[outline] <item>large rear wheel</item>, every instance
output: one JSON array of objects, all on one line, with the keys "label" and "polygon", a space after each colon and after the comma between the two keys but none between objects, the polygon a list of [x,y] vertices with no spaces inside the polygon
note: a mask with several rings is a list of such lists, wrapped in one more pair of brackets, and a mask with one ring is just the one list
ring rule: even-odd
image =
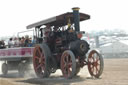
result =
[{"label": "large rear wheel", "polygon": [[47,64],[49,64],[49,60],[50,52],[48,51],[50,51],[47,45],[43,43],[44,44],[38,45],[36,45],[34,50],[33,57],[33,63],[35,72],[37,76],[38,77],[42,78],[47,77],[49,77],[50,73],[49,69],[49,65]]},{"label": "large rear wheel", "polygon": [[64,52],[61,57],[61,69],[64,77],[67,78],[73,78],[71,77],[75,76],[76,72],[76,62],[75,57],[72,51],[68,50],[64,51]]},{"label": "large rear wheel", "polygon": [[103,71],[104,65],[103,59],[102,55],[97,52],[96,50],[92,50],[89,54],[88,59],[88,68],[90,75],[96,77],[94,78],[99,78]]}]

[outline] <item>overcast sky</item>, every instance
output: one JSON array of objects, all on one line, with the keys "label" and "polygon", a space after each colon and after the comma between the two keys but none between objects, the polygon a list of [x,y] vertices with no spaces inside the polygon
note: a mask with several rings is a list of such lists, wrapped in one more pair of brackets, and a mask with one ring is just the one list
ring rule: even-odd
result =
[{"label": "overcast sky", "polygon": [[69,12],[73,11],[70,9],[73,7],[80,7],[80,12],[82,12],[91,15],[91,19],[86,21],[83,21],[81,24],[81,30],[87,31],[88,32],[92,30],[114,29],[122,29],[126,30],[127,33],[128,31],[128,0],[0,0],[0,37],[5,36],[10,36],[16,34],[17,32],[24,31],[26,30],[26,26],[32,23],[58,15],[69,11]]}]

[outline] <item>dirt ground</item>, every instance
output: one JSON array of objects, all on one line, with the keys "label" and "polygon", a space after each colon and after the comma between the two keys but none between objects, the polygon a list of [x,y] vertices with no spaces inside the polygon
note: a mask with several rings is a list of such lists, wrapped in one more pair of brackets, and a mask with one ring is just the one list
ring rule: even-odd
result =
[{"label": "dirt ground", "polygon": [[50,78],[41,79],[37,78],[36,77],[34,73],[35,72],[31,72],[27,73],[26,74],[25,78],[22,78],[18,77],[18,75],[17,71],[13,72],[11,72],[6,76],[4,76],[0,74],[0,85],[128,85],[128,58],[122,58],[124,59],[119,58],[121,59],[104,59],[104,70],[102,75],[101,78],[97,79],[90,77],[90,75],[89,75],[87,67],[85,67],[82,69],[81,70],[77,77],[73,78],[74,79],[69,79],[69,80],[62,77],[61,71],[59,70],[54,74],[51,75]]}]

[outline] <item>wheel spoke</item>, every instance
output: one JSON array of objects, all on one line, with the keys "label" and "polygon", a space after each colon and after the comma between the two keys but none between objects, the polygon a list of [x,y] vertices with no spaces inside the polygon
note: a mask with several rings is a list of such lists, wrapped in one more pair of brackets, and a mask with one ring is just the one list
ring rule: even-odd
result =
[{"label": "wheel spoke", "polygon": [[72,62],[69,62],[68,65],[69,68],[73,67],[72,66]]},{"label": "wheel spoke", "polygon": [[63,69],[65,74],[69,73],[67,72],[67,68],[65,66],[64,69]]},{"label": "wheel spoke", "polygon": [[65,57],[62,59],[63,63],[62,62],[63,66],[62,68],[64,72],[64,74],[68,73],[66,72],[67,68],[67,63],[66,65],[67,61],[66,63],[66,57]]},{"label": "wheel spoke", "polygon": [[92,56],[93,62],[95,61],[94,57],[94,53]]},{"label": "wheel spoke", "polygon": [[34,58],[39,60],[40,58],[38,56],[34,56],[36,57]]},{"label": "wheel spoke", "polygon": [[90,65],[94,65],[94,62],[89,62]]},{"label": "wheel spoke", "polygon": [[94,74],[94,65],[91,69],[92,74]]},{"label": "wheel spoke", "polygon": [[99,60],[99,56],[96,57],[96,62],[100,61]]},{"label": "wheel spoke", "polygon": [[40,53],[38,48],[36,51],[36,56],[40,57]]},{"label": "wheel spoke", "polygon": [[93,60],[94,59],[90,58],[88,60],[91,65],[93,61]]},{"label": "wheel spoke", "polygon": [[40,57],[42,54],[40,48],[36,51],[38,51]]},{"label": "wheel spoke", "polygon": [[68,76],[70,76],[71,72],[72,72],[70,67],[69,69],[68,67]]},{"label": "wheel spoke", "polygon": [[97,67],[98,66],[95,66],[96,70],[96,74],[98,74],[98,70],[99,71]]},{"label": "wheel spoke", "polygon": [[65,62],[63,68],[66,68],[67,66],[67,64]]},{"label": "wheel spoke", "polygon": [[92,73],[94,72],[94,65],[90,65],[91,74]]},{"label": "wheel spoke", "polygon": [[42,65],[40,64],[36,67],[37,71],[40,67],[41,68]]}]

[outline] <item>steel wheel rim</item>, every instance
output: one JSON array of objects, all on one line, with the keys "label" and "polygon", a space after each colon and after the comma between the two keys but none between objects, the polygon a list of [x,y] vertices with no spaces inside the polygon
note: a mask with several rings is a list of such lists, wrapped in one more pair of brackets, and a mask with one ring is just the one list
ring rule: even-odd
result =
[{"label": "steel wheel rim", "polygon": [[61,66],[61,67],[64,77],[68,78],[71,74],[73,69],[72,66],[72,64],[71,55],[65,52],[62,56],[61,63],[62,61]]},{"label": "steel wheel rim", "polygon": [[33,60],[34,64],[34,69],[36,73],[39,77],[43,76],[45,69],[45,57],[43,51],[40,47],[41,46],[36,46],[34,50]]},{"label": "steel wheel rim", "polygon": [[93,51],[92,51],[89,56],[88,59],[88,69],[91,75],[96,77],[99,73],[101,68],[100,56],[97,52]]}]

